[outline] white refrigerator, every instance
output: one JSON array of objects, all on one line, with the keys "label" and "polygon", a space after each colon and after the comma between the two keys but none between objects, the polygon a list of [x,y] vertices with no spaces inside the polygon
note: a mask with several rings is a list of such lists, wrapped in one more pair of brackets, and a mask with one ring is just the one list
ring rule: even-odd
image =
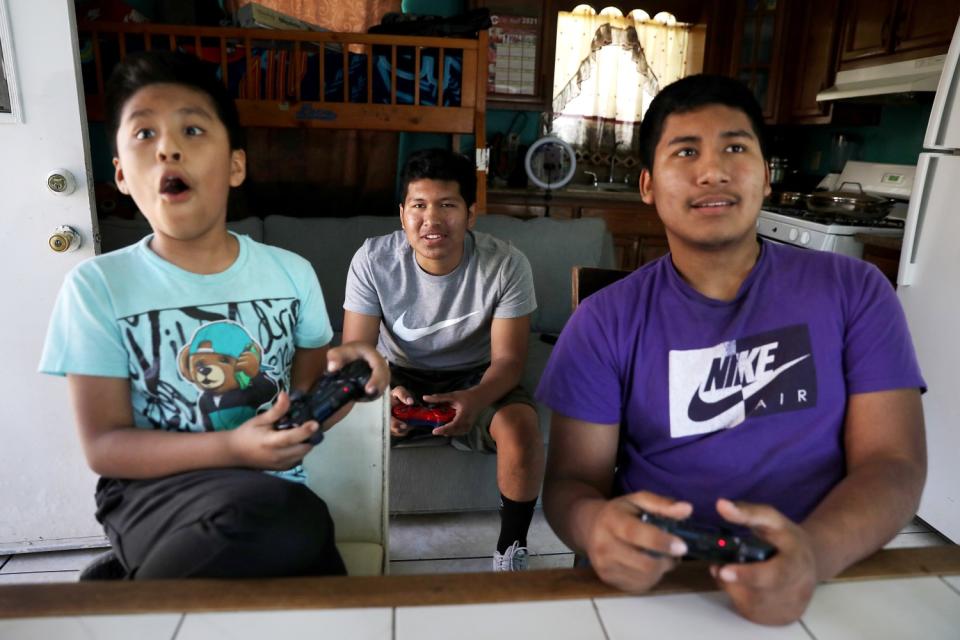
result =
[{"label": "white refrigerator", "polygon": [[922,372],[928,385],[923,404],[927,433],[928,477],[918,514],[923,520],[956,543],[960,543],[960,94],[960,27],[958,23],[943,69],[924,140],[924,150],[919,156],[915,181],[909,205],[898,274],[898,295],[905,311]]}]

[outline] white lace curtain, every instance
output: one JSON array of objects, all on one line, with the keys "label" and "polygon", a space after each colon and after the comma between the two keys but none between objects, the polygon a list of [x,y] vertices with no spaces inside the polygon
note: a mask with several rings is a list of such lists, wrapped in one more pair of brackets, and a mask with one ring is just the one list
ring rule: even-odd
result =
[{"label": "white lace curtain", "polygon": [[613,151],[617,144],[635,150],[640,122],[650,103],[661,87],[689,74],[698,72],[702,64],[702,36],[689,24],[677,23],[671,14],[661,13],[652,19],[643,11],[637,10],[624,17],[617,9],[605,9],[598,14],[590,6],[580,5],[571,12],[559,12],[553,97],[553,132],[570,143],[590,151]]}]

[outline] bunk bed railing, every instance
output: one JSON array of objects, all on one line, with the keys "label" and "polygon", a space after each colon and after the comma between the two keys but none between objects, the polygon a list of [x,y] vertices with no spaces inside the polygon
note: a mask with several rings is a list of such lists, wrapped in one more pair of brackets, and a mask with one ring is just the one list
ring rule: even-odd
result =
[{"label": "bunk bed railing", "polygon": [[79,22],[78,31],[87,114],[91,120],[104,120],[104,87],[113,65],[135,51],[165,49],[189,52],[217,67],[219,76],[235,99],[242,125],[258,127],[290,127],[448,133],[453,134],[454,148],[459,150],[461,134],[472,134],[478,179],[477,205],[480,212],[485,211],[486,178],[485,125],[488,37],[485,29],[472,39],[353,33],[183,26],[177,25],[91,22]]},{"label": "bunk bed railing", "polygon": [[467,39],[351,33],[205,27],[173,25],[81,22],[78,28],[88,116],[93,120],[102,119],[104,86],[112,66],[136,50],[181,49],[217,66],[219,76],[235,97],[242,122],[245,126],[346,128],[403,131],[476,133],[475,111],[483,112],[485,87],[478,84],[486,67],[487,35],[483,30],[478,39]]}]

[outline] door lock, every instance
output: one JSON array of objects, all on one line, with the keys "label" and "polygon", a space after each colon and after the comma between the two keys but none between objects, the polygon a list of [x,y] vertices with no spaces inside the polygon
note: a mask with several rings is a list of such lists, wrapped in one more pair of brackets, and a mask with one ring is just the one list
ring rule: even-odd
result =
[{"label": "door lock", "polygon": [[73,175],[68,171],[64,169],[55,169],[48,174],[46,180],[47,187],[53,194],[66,196],[71,194],[76,188],[76,181]]},{"label": "door lock", "polygon": [[81,247],[82,241],[80,234],[70,226],[60,225],[50,237],[48,241],[49,246],[54,252],[63,253],[73,251]]}]

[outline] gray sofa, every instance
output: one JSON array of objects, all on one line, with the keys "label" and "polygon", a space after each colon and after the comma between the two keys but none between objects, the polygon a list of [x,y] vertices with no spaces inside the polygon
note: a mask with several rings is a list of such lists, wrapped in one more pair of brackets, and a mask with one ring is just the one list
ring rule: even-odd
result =
[{"label": "gray sofa", "polygon": [[[531,333],[523,384],[533,391],[553,346],[540,336],[554,336],[560,332],[571,312],[571,270],[574,265],[614,267],[612,239],[602,220],[594,218],[563,220],[540,218],[529,220],[497,215],[478,217],[476,229],[511,242],[527,255],[532,267],[538,307],[531,320]],[[495,456],[455,450],[445,439],[436,438],[392,449],[390,465],[390,511],[396,513],[467,511],[497,508],[499,501],[495,470]],[[309,260],[317,272],[333,327],[338,334],[342,330],[343,304],[346,273],[352,256],[366,238],[391,232],[399,228],[398,217],[360,216],[345,218],[298,218],[269,215],[266,219],[248,218],[228,225],[235,231],[249,235],[255,239],[296,252]],[[144,222],[106,219],[100,222],[101,247],[105,252],[135,242],[150,230]],[[542,432],[548,437],[549,411],[541,405],[538,409]]]}]

